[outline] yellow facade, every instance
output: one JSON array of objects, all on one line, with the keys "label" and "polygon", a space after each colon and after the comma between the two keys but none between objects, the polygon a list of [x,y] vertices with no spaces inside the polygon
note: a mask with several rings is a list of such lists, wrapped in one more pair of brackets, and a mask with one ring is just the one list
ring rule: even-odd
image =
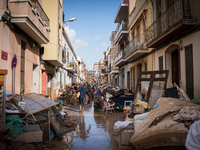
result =
[{"label": "yellow facade", "polygon": [[[130,41],[133,41],[134,40],[138,42],[142,43],[143,47],[142,48],[138,48],[138,51],[147,51],[143,53],[146,54],[149,52],[151,52],[152,49],[147,47],[146,44],[146,30],[151,24],[151,9],[151,5],[150,1],[146,1],[130,0],[129,3],[129,37]],[[153,58],[152,54],[148,54],[148,56],[142,56],[142,58],[139,57],[134,60],[134,58],[130,66],[130,87],[132,90],[136,90],[138,76],[141,71],[152,71],[153,69],[153,64],[152,62]],[[135,57],[133,53],[132,57]]]},{"label": "yellow facade", "polygon": [[48,15],[49,19],[51,20],[50,25],[51,30],[50,37],[50,41],[48,44],[44,45],[44,53],[42,57],[42,59],[47,61],[54,65],[55,66],[62,66],[62,23],[63,17],[62,13],[63,7],[63,1],[61,0],[43,0],[43,5],[45,10]]}]

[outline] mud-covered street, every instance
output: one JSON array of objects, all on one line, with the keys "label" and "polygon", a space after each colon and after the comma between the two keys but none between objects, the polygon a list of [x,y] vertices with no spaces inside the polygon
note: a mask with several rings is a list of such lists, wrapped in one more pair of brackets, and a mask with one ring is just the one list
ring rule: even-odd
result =
[{"label": "mud-covered street", "polygon": [[65,106],[62,110],[67,112],[69,116],[76,118],[78,123],[77,127],[74,131],[63,134],[65,135],[67,139],[65,142],[55,139],[51,142],[56,145],[58,149],[67,149],[76,150],[80,149],[85,150],[117,150],[119,149],[118,136],[113,130],[113,126],[115,122],[120,120],[124,120],[125,117],[123,112],[116,112],[115,114],[111,114],[105,115],[104,112],[94,110],[93,103],[93,102],[89,103],[91,104],[85,105],[85,110],[83,113],[79,113],[79,106],[77,105],[73,105]]}]

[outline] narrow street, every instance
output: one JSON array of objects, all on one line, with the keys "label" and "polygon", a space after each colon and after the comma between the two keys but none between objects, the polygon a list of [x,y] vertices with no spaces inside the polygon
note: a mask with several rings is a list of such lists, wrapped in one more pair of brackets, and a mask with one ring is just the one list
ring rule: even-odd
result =
[{"label": "narrow street", "polygon": [[[117,112],[114,114],[104,115],[104,113],[100,111],[94,111],[93,102],[89,103],[91,104],[85,105],[85,110],[83,113],[79,113],[79,106],[77,105],[73,105],[65,106],[62,111],[66,111],[68,114],[70,116],[77,119],[78,124],[76,129],[70,133],[66,133],[65,135],[69,135],[73,137],[72,141],[69,145],[68,149],[75,150],[81,149],[84,150],[95,150],[93,149],[100,150],[117,150],[121,148],[119,148],[118,139],[118,134],[116,134],[113,130],[113,126],[116,121],[120,120],[124,120],[124,113],[122,112]],[[55,140],[52,143],[57,145],[58,149],[66,149],[66,145]]]}]

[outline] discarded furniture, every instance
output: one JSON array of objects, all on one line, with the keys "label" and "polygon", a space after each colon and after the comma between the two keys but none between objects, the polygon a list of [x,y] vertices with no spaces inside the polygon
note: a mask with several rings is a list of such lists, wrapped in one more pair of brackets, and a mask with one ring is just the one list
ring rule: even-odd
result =
[{"label": "discarded furniture", "polygon": [[[146,149],[158,147],[173,146],[185,146],[185,143],[186,137],[188,133],[188,128],[186,127],[184,122],[178,122],[174,120],[174,118],[179,112],[182,109],[186,106],[191,107],[195,107],[200,109],[200,106],[198,105],[172,98],[165,98],[161,97],[158,103],[158,107],[153,110],[149,112],[148,116],[146,117],[144,121],[139,128],[134,134],[130,141],[130,143],[135,150],[142,149]],[[187,114],[185,115],[191,115],[189,114],[191,113]]]},{"label": "discarded furniture", "polygon": [[28,115],[29,115],[39,112],[43,110],[45,110],[52,107],[56,105],[58,105],[58,103],[50,100],[40,95],[35,93],[33,93],[29,94],[23,95],[24,102],[25,102],[28,108],[25,109],[25,111],[27,114]]},{"label": "discarded furniture", "polygon": [[115,113],[115,111],[113,106],[108,104],[105,100],[104,103],[103,101],[105,109],[103,110],[106,110],[106,115],[108,110],[109,111],[111,112],[109,113]]},{"label": "discarded furniture", "polygon": [[129,148],[130,146],[129,142],[131,137],[133,136],[134,132],[134,125],[135,124],[131,123],[129,125],[122,130],[120,131],[119,136],[119,147],[122,148]]},{"label": "discarded furniture", "polygon": [[6,92],[6,78],[7,70],[0,70],[0,123],[3,123],[4,127],[5,125],[5,114],[6,116],[5,111],[5,106]]},{"label": "discarded furniture", "polygon": [[124,110],[127,110],[132,108],[132,100],[130,100],[126,101],[128,100],[124,101]]},{"label": "discarded furniture", "polygon": [[126,96],[124,97],[118,97],[116,100],[116,106],[118,106],[124,108],[124,102],[127,101],[133,101],[134,100],[134,96]]},{"label": "discarded furniture", "polygon": [[138,99],[138,93],[142,93],[143,89],[145,88],[149,89],[147,91],[147,93],[143,99],[139,99],[139,100],[143,100],[147,102],[152,107],[154,106],[159,98],[162,97],[166,88],[169,71],[170,70],[165,70],[161,71],[149,71],[141,72],[138,78],[136,91],[135,94],[135,98],[133,99]]}]

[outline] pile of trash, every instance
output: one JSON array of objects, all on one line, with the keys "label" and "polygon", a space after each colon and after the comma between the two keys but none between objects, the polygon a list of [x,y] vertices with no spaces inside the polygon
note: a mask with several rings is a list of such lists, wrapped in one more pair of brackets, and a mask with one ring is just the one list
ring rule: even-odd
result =
[{"label": "pile of trash", "polygon": [[[176,148],[177,149],[200,149],[200,133],[198,127],[200,123],[200,98],[195,98],[191,100],[183,90],[175,83],[171,85],[170,83],[171,87],[166,89],[167,76],[163,76],[163,80],[159,81],[160,78],[153,78],[149,80],[152,80],[148,82],[146,77],[143,82],[139,77],[139,83],[136,89],[134,100],[124,101],[124,108],[126,102],[130,103],[130,107],[125,111],[126,115],[125,121],[118,121],[114,124],[113,129],[116,133],[119,133],[119,145],[130,146],[137,150],[138,149],[167,148],[170,149]],[[121,136],[130,132],[130,126],[132,131],[127,137]],[[150,72],[148,73],[159,74],[162,72],[158,72]],[[122,144],[125,140],[124,139],[125,137],[127,142]],[[150,84],[150,82],[154,83],[154,79],[156,84]]]},{"label": "pile of trash", "polygon": [[79,102],[77,97],[76,94],[76,90],[81,86],[77,85],[74,85],[70,86],[66,85],[64,89],[60,89],[60,95],[58,99],[62,100],[64,105],[71,104],[73,105]]},{"label": "pile of trash", "polygon": [[[37,149],[41,149],[47,146],[51,146],[51,142],[55,137],[60,139],[64,139],[64,133],[71,131],[75,129],[77,125],[77,121],[72,117],[70,117],[67,113],[62,111],[63,110],[58,109],[60,104],[49,99],[48,99],[43,95],[34,93],[22,95],[14,94],[6,90],[6,99],[5,108],[6,116],[4,122],[5,126],[0,126],[0,147],[4,149],[28,149],[32,148]],[[32,144],[34,143],[40,143],[38,144]]]}]

